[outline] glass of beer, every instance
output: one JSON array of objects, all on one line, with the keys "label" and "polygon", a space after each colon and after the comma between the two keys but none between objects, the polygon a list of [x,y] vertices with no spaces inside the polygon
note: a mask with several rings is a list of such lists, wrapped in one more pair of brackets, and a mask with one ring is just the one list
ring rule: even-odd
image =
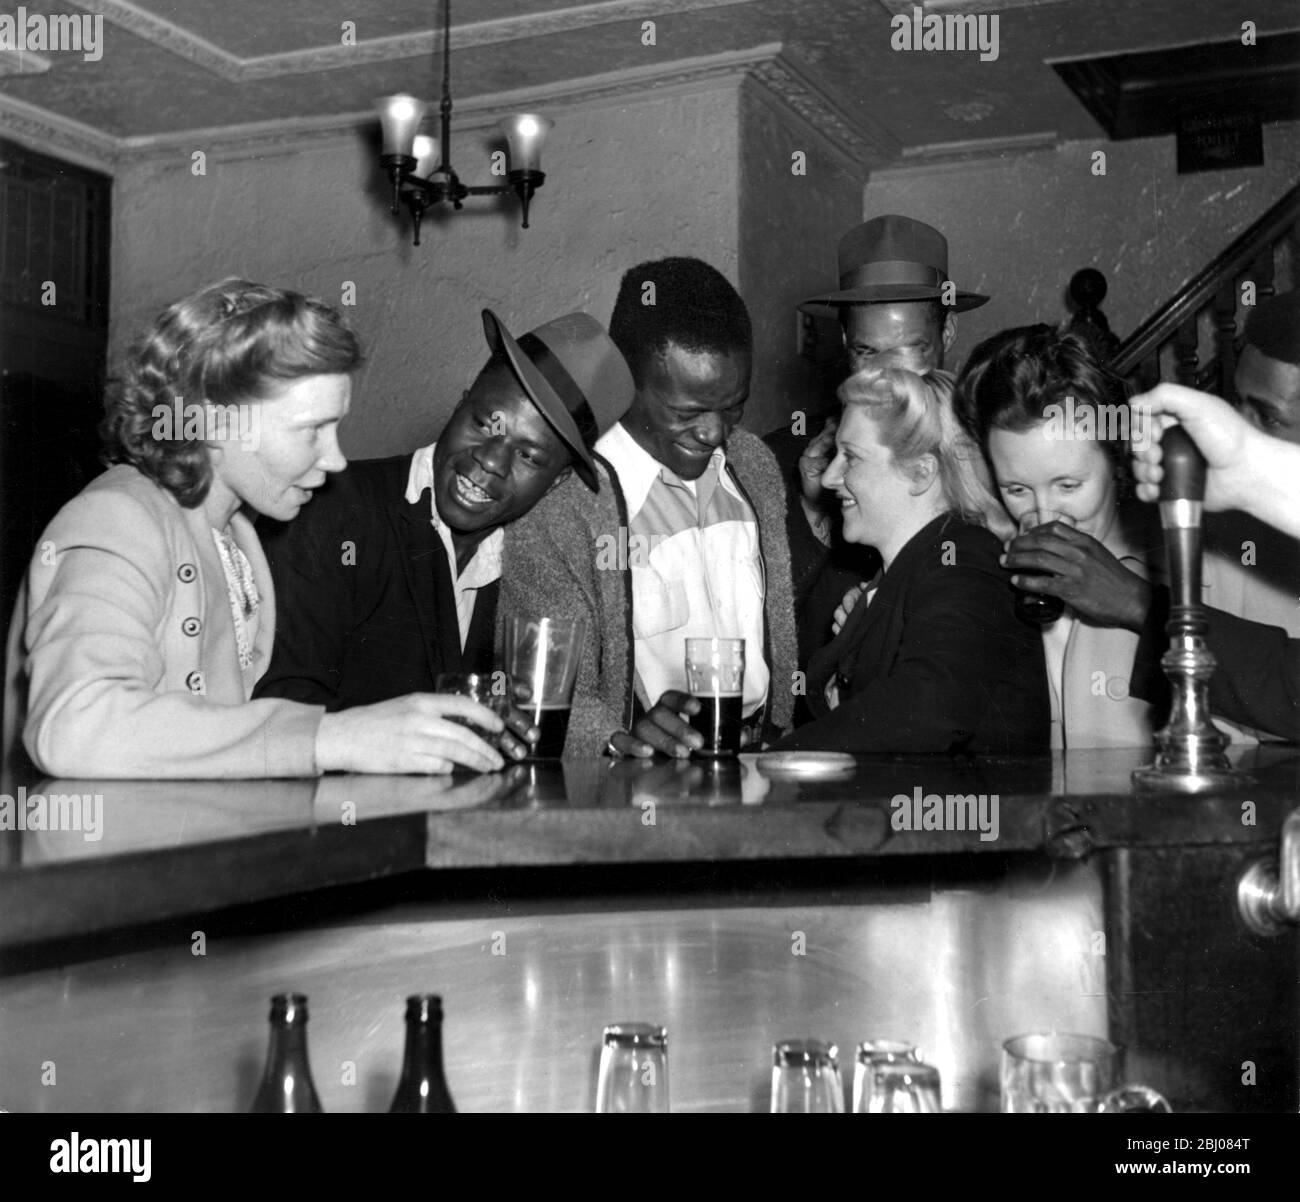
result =
[{"label": "glass of beer", "polygon": [[1120,1085],[1120,1049],[1107,1040],[1091,1036],[1055,1033],[1033,1033],[1009,1039],[1003,1045],[1001,1069],[1001,1112],[1014,1113],[1170,1112],[1169,1103],[1155,1091],[1140,1085]]},{"label": "glass of beer", "polygon": [[669,1109],[667,1048],[667,1029],[656,1024],[638,1023],[618,1023],[604,1027],[599,1073],[596,1109],[597,1113],[666,1113]]},{"label": "glass of beer", "polygon": [[743,688],[745,673],[745,639],[692,638],[686,640],[685,663],[687,690],[701,705],[700,713],[689,719],[690,725],[704,738],[704,746],[693,754],[704,757],[734,756],[739,752],[742,723]]},{"label": "glass of beer", "polygon": [[586,623],[583,619],[531,618],[511,617],[505,632],[505,669],[515,683],[518,703],[541,733],[529,759],[559,758],[563,754],[577,673],[586,639]]},{"label": "glass of beer", "polygon": [[785,1040],[774,1045],[771,1091],[771,1113],[843,1113],[844,1101],[835,1045],[816,1040]]},{"label": "glass of beer", "polygon": [[[1053,623],[1063,615],[1065,604],[1063,599],[1054,595],[1015,589],[1015,608],[1018,618],[1032,625],[1043,626]],[[1075,520],[1067,515],[1053,510],[1043,509],[1026,511],[1018,521],[1019,533],[1024,534],[1038,526],[1056,522],[1072,527],[1076,525]],[[1051,574],[1022,568],[1016,570],[1015,574],[1025,576],[1042,576]]]}]

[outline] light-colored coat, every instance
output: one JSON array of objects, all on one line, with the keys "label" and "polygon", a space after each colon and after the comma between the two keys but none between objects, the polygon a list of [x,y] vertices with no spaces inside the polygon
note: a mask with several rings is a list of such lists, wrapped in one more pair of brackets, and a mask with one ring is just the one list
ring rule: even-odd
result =
[{"label": "light-colored coat", "polygon": [[268,567],[250,520],[237,513],[229,529],[251,565],[261,602],[250,677],[241,672],[226,580],[209,525],[201,509],[187,509],[132,466],[117,465],[91,483],[56,515],[37,545],[15,607],[6,657],[4,749],[10,751],[19,737],[37,767],[53,775],[110,778],[249,778],[316,775],[315,738],[324,708],[278,699],[249,701],[249,689],[268,663],[275,632],[275,601]]},{"label": "light-colored coat", "polygon": [[[1052,712],[1052,749],[1146,746],[1152,745],[1156,723],[1152,705],[1130,694],[1129,687],[1139,635],[1124,628],[1093,625],[1077,618],[1069,634],[1064,657],[1062,695],[1058,695],[1054,684],[1050,689]],[[1148,573],[1146,559],[1131,546],[1117,545],[1119,538],[1105,544],[1127,569],[1146,580]]]}]

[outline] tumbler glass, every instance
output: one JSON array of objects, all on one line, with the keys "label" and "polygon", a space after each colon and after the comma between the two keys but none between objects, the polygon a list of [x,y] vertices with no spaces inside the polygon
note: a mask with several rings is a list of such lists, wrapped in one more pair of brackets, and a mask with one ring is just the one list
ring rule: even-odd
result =
[{"label": "tumbler glass", "polygon": [[869,1085],[864,1087],[865,1106],[856,1109],[872,1113],[942,1113],[940,1081],[938,1070],[931,1065],[903,1060],[870,1063],[868,1067]]},{"label": "tumbler glass", "polygon": [[844,1101],[835,1045],[816,1040],[785,1040],[774,1045],[771,1090],[771,1113],[843,1113]]},{"label": "tumbler glass", "polygon": [[[1043,626],[1056,621],[1063,615],[1065,604],[1064,599],[1050,594],[1029,592],[1016,588],[1015,593],[1015,605],[1017,616],[1032,625]],[[1075,520],[1065,514],[1047,509],[1029,510],[1021,515],[1018,524],[1020,533],[1024,534],[1038,526],[1056,521],[1073,528],[1076,524]],[[1018,569],[1015,574],[1025,576],[1041,576],[1050,574],[1027,569]]]},{"label": "tumbler glass", "polygon": [[877,1039],[861,1042],[856,1050],[853,1092],[853,1112],[872,1112],[874,1081],[872,1070],[875,1065],[905,1062],[915,1064],[921,1063],[921,1053],[915,1045],[906,1042],[886,1039]]},{"label": "tumbler glass", "polygon": [[1158,1093],[1142,1085],[1120,1084],[1120,1048],[1104,1039],[1082,1035],[1050,1032],[1020,1035],[1004,1042],[1001,1069],[1001,1111],[1007,1113],[1170,1112],[1169,1103]]},{"label": "tumbler glass", "polygon": [[597,1113],[666,1113],[669,1109],[669,1094],[666,1028],[655,1024],[639,1023],[619,1023],[606,1026],[603,1032],[596,1107]]},{"label": "tumbler glass", "polygon": [[[483,706],[504,720],[511,710],[514,696],[514,684],[507,673],[498,671],[491,673],[441,673],[435,677],[435,692],[442,694],[453,694],[467,697]],[[477,728],[469,719],[447,714],[447,720],[475,729],[490,745],[499,746],[500,735]]]}]

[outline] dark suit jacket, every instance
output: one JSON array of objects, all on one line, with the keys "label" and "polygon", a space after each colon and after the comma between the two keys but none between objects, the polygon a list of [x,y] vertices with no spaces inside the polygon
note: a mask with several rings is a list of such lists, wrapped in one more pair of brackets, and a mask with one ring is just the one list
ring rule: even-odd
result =
[{"label": "dark suit jacket", "polygon": [[[870,607],[860,600],[840,634],[810,659],[807,701],[816,719],[774,745],[775,750],[808,749],[866,752],[1023,754],[1047,750],[1050,736],[1050,709],[1041,633],[1016,619],[1009,576],[997,563],[1002,544],[988,531],[945,514],[929,524],[904,546],[882,578]],[[831,677],[838,676],[840,705],[831,710],[823,693]]]},{"label": "dark suit jacket", "polygon": [[465,651],[461,650],[453,586],[454,568],[433,525],[427,491],[412,506],[404,498],[412,457],[357,461],[331,478],[289,523],[260,523],[258,529],[271,569],[279,617],[270,667],[256,686],[255,696],[283,697],[323,704],[331,711],[372,703],[418,691],[433,691],[437,673],[492,669],[497,583],[479,591]]},{"label": "dark suit jacket", "polygon": [[[1285,629],[1251,621],[1206,605],[1203,612],[1208,624],[1207,646],[1216,659],[1216,667],[1207,696],[1213,714],[1294,742],[1300,742],[1300,639],[1291,638]],[[1134,696],[1149,701],[1166,714],[1171,700],[1169,684],[1158,661],[1170,644],[1165,630],[1171,603],[1168,588],[1160,584],[1153,591],[1153,599],[1136,651],[1130,689]]]}]

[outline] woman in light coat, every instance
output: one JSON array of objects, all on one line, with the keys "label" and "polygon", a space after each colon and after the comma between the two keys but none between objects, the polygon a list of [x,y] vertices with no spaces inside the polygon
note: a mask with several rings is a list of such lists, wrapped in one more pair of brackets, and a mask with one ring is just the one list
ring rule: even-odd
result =
[{"label": "woman in light coat", "polygon": [[338,713],[284,699],[249,700],[255,683],[268,664],[276,626],[275,596],[250,514],[291,520],[330,474],[345,467],[335,431],[351,405],[351,374],[362,360],[358,341],[333,308],[297,293],[232,279],[205,288],[165,308],[136,346],[101,427],[109,469],[59,511],[36,546],[11,623],[6,665],[4,751],[13,757],[20,742],[37,767],[53,775],[113,778],[305,777],[331,770],[443,774],[458,766],[490,771],[503,766],[501,755],[457,717],[493,733],[503,730],[500,718],[463,697],[416,695]]},{"label": "woman in light coat", "polygon": [[975,347],[957,382],[959,413],[989,461],[1000,497],[1013,521],[1019,522],[1032,510],[1048,520],[1011,541],[1004,561],[1017,588],[1064,600],[1064,613],[1042,626],[1052,705],[1052,747],[1148,746],[1161,717],[1149,703],[1131,694],[1130,681],[1148,599],[1149,556],[1159,549],[1159,532],[1146,524],[1150,514],[1123,503],[1131,493],[1123,384],[1108,373],[1083,338],[1042,324],[1005,330]]}]

